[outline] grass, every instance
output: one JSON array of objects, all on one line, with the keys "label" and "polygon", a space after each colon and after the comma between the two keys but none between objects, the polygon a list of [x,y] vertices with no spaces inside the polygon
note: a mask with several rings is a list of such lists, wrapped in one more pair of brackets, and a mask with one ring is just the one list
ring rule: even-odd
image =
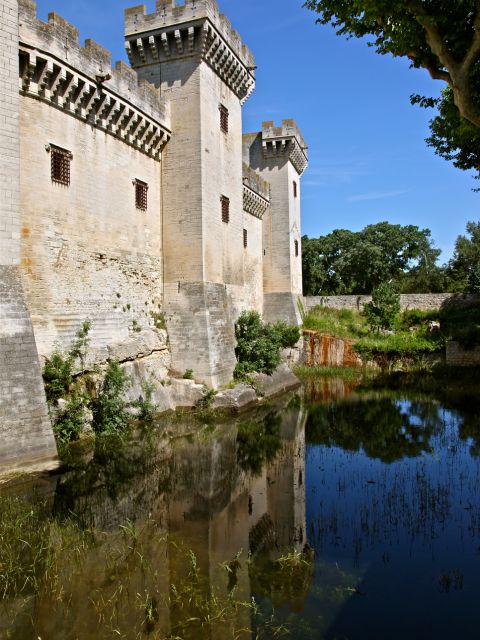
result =
[{"label": "grass", "polygon": [[308,329],[315,330],[323,334],[335,336],[342,338],[355,339],[368,335],[369,329],[366,320],[360,313],[350,310],[342,310],[328,309],[318,306],[311,309],[304,319],[303,328]]},{"label": "grass", "polygon": [[[76,635],[104,640],[115,637],[138,640],[147,636],[156,640],[166,640],[165,622],[170,621],[171,628],[167,638],[186,640],[208,637],[219,628],[232,640],[247,640],[252,637],[254,624],[257,640],[279,637],[285,626],[265,618],[253,598],[244,599],[237,592],[236,571],[248,571],[249,561],[241,551],[235,558],[236,562],[228,562],[218,565],[218,576],[214,582],[190,548],[165,532],[161,524],[152,518],[140,524],[127,520],[114,531],[105,532],[83,529],[73,517],[63,519],[52,516],[46,502],[36,505],[25,499],[0,497],[0,613],[3,625],[20,631],[18,637],[51,637],[41,616],[37,617],[32,606],[36,599],[49,614],[47,625],[54,623],[56,629],[74,630]],[[285,555],[290,573],[296,574],[301,558]],[[170,562],[161,560],[164,555]]]},{"label": "grass", "polygon": [[300,380],[305,381],[314,378],[324,377],[325,378],[340,378],[346,381],[362,381],[367,373],[365,369],[350,367],[334,367],[301,365],[294,369],[294,373]]},{"label": "grass", "polygon": [[[375,361],[383,368],[402,358],[417,361],[427,354],[439,351],[444,348],[445,340],[442,336],[427,333],[428,322],[438,317],[438,314],[415,312],[406,312],[400,315],[398,319],[396,332],[392,334],[375,333],[370,330],[364,317],[359,311],[327,309],[320,307],[313,307],[304,319],[304,328],[315,330],[322,334],[351,340],[354,348],[365,363]],[[326,377],[335,375],[339,371],[329,372],[328,368],[320,367],[310,373],[306,372],[307,367],[298,369],[299,377],[312,377],[319,375]],[[351,372],[345,375],[340,375],[345,379],[354,379],[362,375]]]}]

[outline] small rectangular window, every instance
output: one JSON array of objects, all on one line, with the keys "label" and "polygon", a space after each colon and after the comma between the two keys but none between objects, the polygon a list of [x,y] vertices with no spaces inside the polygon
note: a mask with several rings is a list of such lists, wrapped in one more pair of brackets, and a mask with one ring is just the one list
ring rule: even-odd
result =
[{"label": "small rectangular window", "polygon": [[247,248],[248,246],[248,233],[247,229],[243,229],[243,244],[244,248]]},{"label": "small rectangular window", "polygon": [[295,181],[293,181],[293,190],[294,198],[297,198],[297,182]]},{"label": "small rectangular window", "polygon": [[299,241],[297,240],[294,241],[295,251],[295,257],[298,257],[299,255]]},{"label": "small rectangular window", "polygon": [[61,148],[54,145],[50,145],[51,161],[51,178],[53,182],[67,186],[70,186],[70,164],[73,157],[72,153],[69,151]]},{"label": "small rectangular window", "polygon": [[135,204],[137,208],[143,211],[146,211],[148,207],[148,184],[140,180],[136,179],[134,180],[135,192]]},{"label": "small rectangular window", "polygon": [[229,223],[230,215],[230,202],[229,198],[225,196],[221,196],[221,208],[222,222],[227,223]]},{"label": "small rectangular window", "polygon": [[228,110],[225,106],[221,105],[219,106],[220,114],[220,127],[222,132],[226,134],[228,133],[229,129],[229,112]]}]

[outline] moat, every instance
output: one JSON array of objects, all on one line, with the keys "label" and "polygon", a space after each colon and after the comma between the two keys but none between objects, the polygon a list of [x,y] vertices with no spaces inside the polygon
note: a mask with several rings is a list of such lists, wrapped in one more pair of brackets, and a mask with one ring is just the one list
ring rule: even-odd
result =
[{"label": "moat", "polygon": [[351,388],[350,383],[334,380],[311,384],[248,415],[222,420],[197,420],[186,414],[163,419],[126,442],[106,438],[70,455],[68,472],[11,484],[0,489],[0,638],[20,640],[77,640],[117,638],[194,639],[241,639],[354,640],[478,638],[480,575],[480,425],[478,392],[428,393],[421,383]]}]

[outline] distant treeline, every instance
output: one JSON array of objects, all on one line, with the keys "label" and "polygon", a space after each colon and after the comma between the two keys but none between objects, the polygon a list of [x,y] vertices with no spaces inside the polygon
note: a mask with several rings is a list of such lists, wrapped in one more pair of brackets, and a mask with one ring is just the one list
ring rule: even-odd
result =
[{"label": "distant treeline", "polygon": [[430,230],[411,225],[404,226],[381,222],[367,227],[358,232],[338,229],[316,239],[303,236],[302,241],[302,251],[304,295],[370,294],[379,284],[387,282],[394,283],[402,293],[480,292],[480,222],[468,222],[465,234],[457,238],[453,257],[447,264],[438,264],[441,251],[434,245]]}]

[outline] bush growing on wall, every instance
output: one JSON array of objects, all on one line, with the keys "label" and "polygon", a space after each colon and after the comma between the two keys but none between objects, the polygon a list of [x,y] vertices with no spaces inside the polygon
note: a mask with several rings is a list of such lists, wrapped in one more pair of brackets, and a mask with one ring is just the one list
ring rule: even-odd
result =
[{"label": "bush growing on wall", "polygon": [[283,322],[279,322],[274,325],[268,324],[263,322],[259,313],[255,311],[243,312],[237,322],[235,328],[237,346],[235,351],[238,362],[235,371],[235,376],[238,380],[252,372],[272,374],[281,362],[280,350],[287,347],[294,346],[300,337],[299,327],[292,327]]}]

